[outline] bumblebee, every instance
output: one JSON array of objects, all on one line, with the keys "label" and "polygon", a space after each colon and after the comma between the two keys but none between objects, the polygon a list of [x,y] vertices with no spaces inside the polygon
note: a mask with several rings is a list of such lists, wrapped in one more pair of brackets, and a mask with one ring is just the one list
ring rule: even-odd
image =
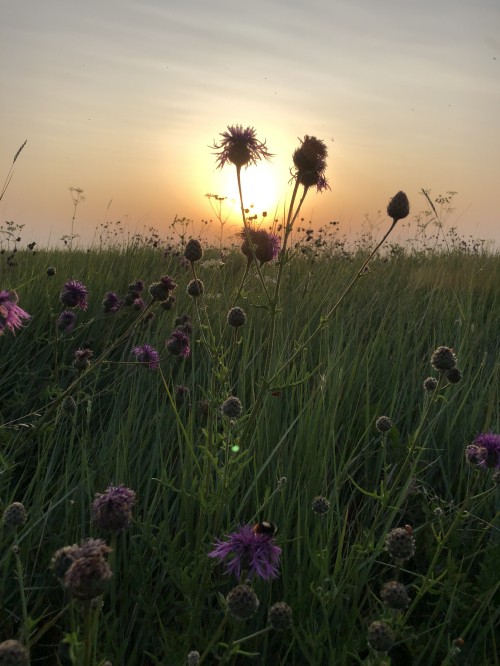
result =
[{"label": "bumblebee", "polygon": [[256,534],[262,534],[270,536],[274,536],[277,531],[277,527],[275,523],[266,521],[256,523],[253,527],[253,532]]}]

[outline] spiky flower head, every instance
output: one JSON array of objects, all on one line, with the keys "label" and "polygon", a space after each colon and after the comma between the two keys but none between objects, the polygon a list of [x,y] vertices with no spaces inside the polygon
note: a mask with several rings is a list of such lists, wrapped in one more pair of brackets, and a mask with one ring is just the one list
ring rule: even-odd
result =
[{"label": "spiky flower head", "polygon": [[395,640],[394,634],[388,624],[382,621],[374,621],[368,626],[367,639],[370,647],[377,652],[388,652],[393,647]]},{"label": "spiky flower head", "polygon": [[30,662],[28,651],[26,649],[19,641],[13,639],[9,639],[0,643],[0,665],[11,666],[29,666]]},{"label": "spiky flower head", "polygon": [[60,299],[65,307],[73,308],[77,307],[82,310],[86,310],[88,306],[88,291],[84,284],[76,280],[72,279],[66,282],[60,294]]},{"label": "spiky flower head", "polygon": [[278,602],[273,604],[269,610],[268,617],[269,624],[277,631],[284,631],[291,626],[293,613],[291,607],[284,602]]},{"label": "spiky flower head", "polygon": [[74,351],[74,356],[73,365],[77,370],[82,371],[86,370],[90,365],[90,361],[93,356],[93,350],[86,348],[80,348]]},{"label": "spiky flower head", "polygon": [[227,541],[216,539],[215,548],[207,555],[222,562],[226,560],[226,573],[234,575],[238,580],[244,571],[250,580],[255,576],[267,580],[278,576],[278,569],[281,553],[281,548],[277,546],[273,535],[268,533],[258,533],[249,525],[244,525],[234,532],[226,534]]},{"label": "spiky flower head", "polygon": [[409,201],[407,195],[403,191],[399,191],[390,201],[387,207],[387,212],[388,216],[392,218],[394,224],[398,221],[407,217],[410,211]]},{"label": "spiky flower head", "polygon": [[458,367],[454,367],[447,371],[445,376],[449,383],[454,384],[458,383],[461,381],[462,377],[462,373]]},{"label": "spiky flower head", "polygon": [[466,458],[468,462],[484,470],[489,469],[500,469],[500,435],[492,432],[479,434],[472,444],[466,447]]},{"label": "spiky flower head", "polygon": [[103,309],[105,313],[109,314],[113,314],[117,312],[123,304],[123,301],[119,298],[115,292],[107,291],[102,302]]},{"label": "spiky flower head", "polygon": [[306,188],[316,186],[318,193],[326,189],[330,189],[324,174],[326,167],[326,159],[328,152],[325,143],[313,136],[305,135],[299,148],[294,151],[293,156],[293,160],[296,170],[295,174],[298,182]]},{"label": "spiky flower head", "polygon": [[160,364],[160,359],[158,351],[152,346],[148,344],[144,344],[133,348],[132,351],[137,361],[142,364],[153,370],[158,368]]},{"label": "spiky flower head", "polygon": [[10,330],[14,335],[16,330],[22,327],[22,319],[31,319],[31,316],[17,305],[18,301],[18,296],[15,291],[1,290],[0,293],[0,336],[3,335],[6,328]]},{"label": "spiky flower head", "polygon": [[394,560],[403,562],[411,558],[415,552],[415,541],[411,531],[405,528],[394,528],[386,535],[385,545],[386,549]]},{"label": "spiky flower head", "polygon": [[312,509],[316,514],[323,515],[327,513],[330,509],[330,503],[328,499],[322,496],[316,496],[312,501]]},{"label": "spiky flower head", "polygon": [[90,601],[101,595],[106,589],[112,573],[108,563],[103,557],[92,556],[90,557],[81,557],[75,560],[69,567],[64,576],[64,585],[70,592],[75,597],[83,601]]},{"label": "spiky flower head", "polygon": [[194,298],[196,298],[203,295],[205,289],[204,284],[200,279],[193,279],[188,283],[186,291],[188,295]]},{"label": "spiky flower head", "polygon": [[246,322],[247,318],[246,314],[242,308],[238,307],[233,307],[228,313],[227,317],[227,321],[229,325],[235,328],[243,326]]},{"label": "spiky flower head", "polygon": [[432,377],[428,377],[423,381],[423,386],[424,390],[430,393],[435,391],[438,385],[438,381],[436,378]]},{"label": "spiky flower head", "polygon": [[217,151],[217,167],[221,168],[228,162],[232,163],[240,170],[242,166],[255,165],[259,159],[269,160],[273,155],[267,151],[266,141],[262,142],[256,138],[256,130],[250,126],[244,129],[242,125],[236,125],[234,126],[228,126],[226,131],[220,134],[222,140],[217,143],[215,141],[211,148]]},{"label": "spiky flower head", "polygon": [[404,610],[409,604],[410,600],[404,584],[394,580],[385,583],[382,588],[380,594],[382,601],[390,608],[396,610]]},{"label": "spiky flower head", "polygon": [[239,235],[243,240],[241,247],[242,253],[246,256],[249,263],[253,261],[254,256],[262,264],[269,262],[276,258],[280,249],[280,238],[275,234],[268,232],[263,229],[254,229],[248,228],[241,231]]},{"label": "spiky flower head", "polygon": [[14,530],[24,525],[26,521],[27,517],[27,513],[25,508],[23,504],[19,502],[14,502],[5,509],[3,516],[3,521],[6,527]]},{"label": "spiky flower head", "polygon": [[104,493],[96,493],[95,498],[92,504],[92,522],[102,529],[113,533],[117,533],[126,529],[130,526],[132,519],[132,509],[136,500],[136,493],[123,485],[114,486],[110,485]]},{"label": "spiky flower head", "polygon": [[237,620],[242,621],[249,619],[255,614],[259,606],[259,601],[253,589],[246,585],[238,585],[229,592],[226,598],[227,607],[230,614]]},{"label": "spiky flower head", "polygon": [[48,277],[53,277],[56,273],[56,268],[51,266],[47,268],[46,273]]},{"label": "spiky flower head", "polygon": [[457,357],[453,349],[445,346],[439,346],[433,353],[431,357],[431,364],[434,369],[440,372],[445,372],[450,370],[456,366]]},{"label": "spiky flower head", "polygon": [[173,331],[169,337],[166,342],[166,348],[173,356],[189,357],[191,353],[189,345],[189,338],[185,331],[178,328]]},{"label": "spiky flower head", "polygon": [[229,396],[223,403],[221,407],[221,411],[223,415],[227,417],[232,419],[236,419],[240,417],[242,413],[243,408],[240,399],[236,396]]},{"label": "spiky flower head", "polygon": [[384,433],[388,432],[392,429],[393,425],[392,421],[389,417],[385,416],[381,416],[377,418],[375,425],[376,428],[379,432]]},{"label": "spiky flower head", "polygon": [[68,310],[64,310],[59,314],[57,322],[57,326],[60,331],[64,333],[71,333],[75,326],[77,317],[74,311]]},{"label": "spiky flower head", "polygon": [[184,256],[189,262],[193,263],[200,260],[203,256],[203,250],[200,241],[197,239],[190,239],[187,244],[184,251]]}]

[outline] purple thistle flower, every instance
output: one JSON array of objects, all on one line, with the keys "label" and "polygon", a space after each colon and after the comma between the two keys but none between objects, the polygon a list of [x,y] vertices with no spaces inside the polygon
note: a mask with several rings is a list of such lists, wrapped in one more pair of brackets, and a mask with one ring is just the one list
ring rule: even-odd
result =
[{"label": "purple thistle flower", "polygon": [[102,529],[117,533],[126,529],[129,527],[132,519],[131,511],[136,499],[136,495],[134,491],[128,488],[123,485],[115,486],[110,485],[104,493],[96,493],[95,498],[92,504],[92,522]]},{"label": "purple thistle flower", "polygon": [[120,308],[123,304],[123,301],[119,298],[115,292],[107,291],[102,302],[103,308],[105,313],[109,314],[110,313],[116,313]]},{"label": "purple thistle flower", "polygon": [[296,171],[296,177],[298,182],[305,188],[316,186],[318,193],[326,189],[330,189],[326,178],[324,174],[326,167],[326,159],[328,152],[325,143],[313,136],[306,135],[303,139],[299,148],[294,151],[293,156],[293,160]]},{"label": "purple thistle flower", "polygon": [[221,562],[226,560],[227,573],[232,574],[239,580],[243,572],[250,578],[257,576],[265,580],[277,577],[279,573],[278,569],[281,553],[281,548],[275,544],[274,535],[264,533],[256,533],[251,525],[244,525],[236,531],[226,535],[228,541],[216,540],[215,547],[207,556],[217,559]]},{"label": "purple thistle flower", "polygon": [[87,288],[79,281],[71,279],[65,283],[60,295],[60,299],[64,306],[72,308],[78,307],[82,310],[86,310],[88,306],[87,298],[88,294]]},{"label": "purple thistle flower", "polygon": [[[250,229],[240,231],[240,235],[243,240],[241,250],[247,258],[249,263],[253,260],[254,255],[262,264],[269,262],[277,257],[280,247],[280,238],[276,234],[270,233],[262,229],[257,230],[248,228]],[[253,254],[250,242],[253,244]]]},{"label": "purple thistle flower", "polygon": [[148,366],[151,369],[157,369],[160,364],[160,358],[158,353],[155,348],[147,344],[146,344],[132,348],[132,352],[135,356],[138,362]]},{"label": "purple thistle flower", "polygon": [[256,164],[258,160],[263,159],[269,160],[273,155],[269,153],[266,147],[266,142],[259,141],[256,137],[256,130],[252,127],[248,127],[244,130],[242,125],[227,126],[227,131],[220,133],[222,140],[218,143],[214,142],[210,147],[216,150],[218,168],[222,168],[227,162],[231,162],[239,169],[250,164]]},{"label": "purple thistle flower", "polygon": [[191,352],[189,345],[189,338],[185,331],[178,328],[173,331],[169,337],[166,342],[166,347],[169,352],[175,356],[181,356],[186,358],[190,356]]},{"label": "purple thistle flower", "polygon": [[73,311],[65,310],[60,313],[57,322],[58,329],[65,333],[71,333],[75,327],[76,321],[76,315]]},{"label": "purple thistle flower", "polygon": [[472,444],[466,447],[466,457],[469,462],[484,470],[489,469],[500,469],[500,435],[492,432],[479,434]]},{"label": "purple thistle flower", "polygon": [[15,330],[22,327],[22,319],[28,319],[32,317],[17,305],[18,299],[17,293],[14,291],[0,290],[0,336],[4,334],[5,328],[8,328],[15,335]]}]

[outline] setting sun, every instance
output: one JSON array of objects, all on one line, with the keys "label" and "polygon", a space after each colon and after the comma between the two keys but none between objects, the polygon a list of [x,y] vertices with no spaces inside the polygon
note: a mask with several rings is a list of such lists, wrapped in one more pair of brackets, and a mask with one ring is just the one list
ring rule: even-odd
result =
[{"label": "setting sun", "polygon": [[[280,198],[283,194],[281,190],[282,184],[277,182],[276,171],[272,164],[261,162],[256,166],[251,166],[241,171],[241,181],[244,207],[252,210],[252,214],[260,215],[264,212],[273,214],[279,203]],[[235,214],[239,215],[240,202],[235,168],[225,168],[224,173],[222,194],[227,197],[228,203],[234,207]]]}]

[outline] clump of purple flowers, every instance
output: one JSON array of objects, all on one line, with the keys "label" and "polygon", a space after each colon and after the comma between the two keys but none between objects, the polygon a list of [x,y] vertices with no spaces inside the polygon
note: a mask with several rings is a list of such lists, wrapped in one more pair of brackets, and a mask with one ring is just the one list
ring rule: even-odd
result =
[{"label": "clump of purple flowers", "polygon": [[60,299],[65,307],[73,308],[77,307],[82,310],[86,310],[88,306],[87,296],[88,298],[88,291],[84,284],[76,280],[72,279],[66,282],[60,294]]},{"label": "clump of purple flowers", "polygon": [[189,338],[186,332],[180,328],[176,328],[171,334],[166,343],[166,348],[172,355],[186,358],[190,356],[191,352],[189,344]]},{"label": "clump of purple flowers", "polygon": [[248,228],[240,232],[240,235],[243,240],[241,250],[247,258],[249,263],[253,260],[254,256],[262,264],[269,262],[277,257],[280,247],[280,238],[274,234],[262,229],[257,230]]},{"label": "clump of purple flowers", "polygon": [[136,495],[134,491],[128,488],[123,485],[115,486],[110,485],[104,493],[96,493],[95,498],[92,504],[92,522],[102,529],[116,533],[125,530],[130,526],[132,519],[132,508],[136,500]]},{"label": "clump of purple flowers", "polygon": [[251,164],[256,164],[258,160],[263,159],[269,160],[273,155],[268,152],[265,141],[261,142],[256,137],[256,130],[250,126],[244,129],[242,125],[227,126],[227,131],[220,133],[222,139],[219,143],[215,143],[210,147],[216,150],[218,168],[222,168],[228,162],[234,164],[238,170],[243,166],[247,166]]},{"label": "clump of purple flowers", "polygon": [[488,433],[483,433],[477,436],[473,443],[466,447],[465,455],[468,462],[484,470],[489,469],[500,469],[500,435],[492,432]]},{"label": "clump of purple flowers", "polygon": [[155,348],[147,344],[146,344],[132,348],[132,352],[138,362],[143,364],[154,370],[158,368],[160,364],[160,359],[159,354]]},{"label": "clump of purple flowers", "polygon": [[107,291],[102,302],[103,308],[105,313],[109,314],[113,314],[117,312],[123,304],[123,302],[118,296],[115,292]]},{"label": "clump of purple flowers", "polygon": [[226,562],[227,573],[233,574],[238,580],[243,573],[250,578],[257,576],[265,580],[277,577],[279,573],[278,569],[281,553],[281,548],[275,544],[274,535],[265,533],[256,533],[251,525],[244,525],[236,531],[226,535],[228,540],[224,541],[217,539],[214,548],[207,556]]},{"label": "clump of purple flowers", "polygon": [[21,328],[23,319],[29,319],[30,315],[18,306],[18,297],[15,291],[0,290],[0,335],[3,335],[6,328],[8,328],[14,335],[16,329]]}]

